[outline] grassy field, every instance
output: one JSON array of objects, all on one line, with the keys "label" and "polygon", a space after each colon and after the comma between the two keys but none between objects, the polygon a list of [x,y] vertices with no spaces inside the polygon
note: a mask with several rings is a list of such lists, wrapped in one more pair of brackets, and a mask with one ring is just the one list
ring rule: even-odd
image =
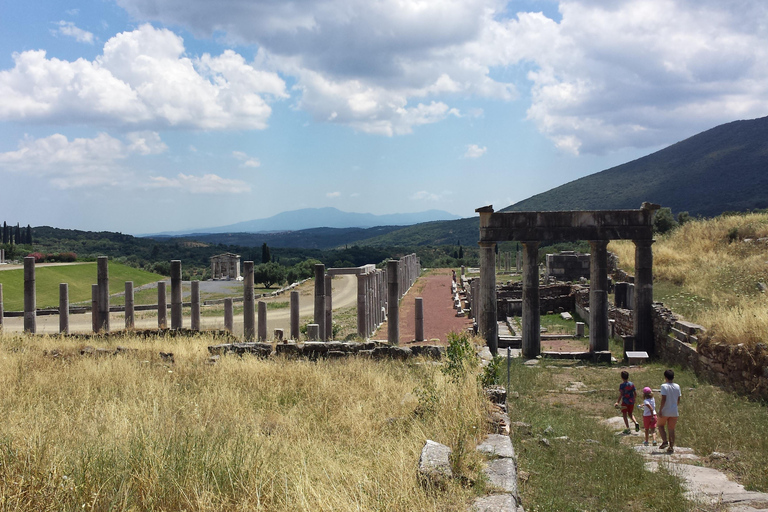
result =
[{"label": "grassy field", "polygon": [[[757,240],[768,236],[768,214],[749,214],[741,216],[718,217],[714,219],[690,221],[666,235],[660,236],[653,246],[654,260],[654,299],[663,302],[687,319],[705,326],[714,340],[736,344],[743,343],[749,345],[768,341],[768,296],[759,286],[768,284],[768,243]],[[618,254],[620,267],[630,272],[634,271],[634,245],[630,242],[611,242],[608,249]]]},{"label": "grassy field", "polygon": [[[651,473],[644,470],[642,458],[631,449],[632,444],[641,442],[643,438],[618,436],[615,431],[601,424],[599,420],[615,416],[616,412],[612,405],[618,393],[620,368],[606,366],[576,366],[551,360],[543,367],[528,367],[515,359],[510,375],[511,389],[519,394],[508,401],[511,420],[531,424],[530,435],[523,428],[513,432],[513,441],[519,461],[521,494],[526,511],[580,511],[584,510],[637,511],[655,510],[676,511],[718,509],[688,502],[683,496],[677,479],[665,472]],[[692,372],[676,369],[676,380],[682,388],[681,415],[677,431],[678,446],[692,447],[705,464],[727,472],[751,490],[768,491],[768,412],[765,404],[753,403],[699,381]],[[657,389],[663,381],[664,365],[651,364],[630,370],[630,378],[638,388],[648,385]],[[563,390],[573,382],[583,382],[585,393],[568,393]],[[727,454],[726,458],[711,461],[705,457],[715,451]],[[539,441],[543,437],[549,439],[549,446]],[[506,383],[506,372],[499,381]]]},{"label": "grassy field", "polygon": [[[58,266],[38,266],[35,271],[36,287],[36,299],[38,308],[57,307],[59,303],[59,283],[69,283],[69,303],[86,302],[90,303],[91,297],[91,286],[97,283],[97,271],[95,262],[81,264]],[[124,292],[124,281],[133,281],[136,287],[163,279],[163,276],[109,261],[110,293]],[[0,271],[0,281],[3,285],[4,307],[6,311],[18,311],[23,310],[23,296],[24,280],[23,269]]]},{"label": "grassy field", "polygon": [[[0,412],[0,510],[151,510],[388,511],[464,511],[483,486],[475,451],[460,449],[474,446],[486,427],[484,418],[487,405],[473,372],[453,381],[433,365],[357,359],[315,362],[230,356],[212,366],[207,364],[209,337],[122,339],[118,344],[138,350],[117,356],[97,358],[79,356],[80,342],[58,337],[29,337],[0,334]],[[427,438],[455,447],[454,469],[462,476],[441,489],[422,487],[416,472],[421,448]],[[175,353],[175,364],[166,364],[158,356],[159,351]],[[98,346],[112,346],[119,341],[101,340]]]}]

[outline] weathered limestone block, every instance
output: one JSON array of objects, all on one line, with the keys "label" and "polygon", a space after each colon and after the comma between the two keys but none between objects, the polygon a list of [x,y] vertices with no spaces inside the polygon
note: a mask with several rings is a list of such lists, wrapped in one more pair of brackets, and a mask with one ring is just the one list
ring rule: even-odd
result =
[{"label": "weathered limestone block", "polygon": [[427,440],[421,452],[419,463],[419,473],[424,482],[439,486],[453,477],[450,461],[451,450],[448,446],[429,440]]},{"label": "weathered limestone block", "polygon": [[523,508],[517,506],[515,499],[511,494],[500,494],[496,495],[486,496],[477,498],[473,503],[471,508],[472,512],[523,512]]},{"label": "weathered limestone block", "polygon": [[489,457],[496,458],[506,458],[515,459],[515,454],[511,440],[509,436],[496,434],[488,434],[484,442],[477,446],[477,450]]},{"label": "weathered limestone block", "polygon": [[516,497],[517,495],[517,474],[515,461],[511,458],[499,458],[494,460],[489,461],[483,471],[487,477],[491,485],[500,488]]}]

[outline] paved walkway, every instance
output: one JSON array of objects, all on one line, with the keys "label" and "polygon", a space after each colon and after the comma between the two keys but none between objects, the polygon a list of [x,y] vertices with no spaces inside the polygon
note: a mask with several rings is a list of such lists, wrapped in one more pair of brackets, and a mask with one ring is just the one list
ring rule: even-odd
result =
[{"label": "paved walkway", "polygon": [[[451,289],[451,269],[432,269],[418,278],[400,302],[399,316],[400,324],[400,341],[401,345],[436,344],[447,344],[447,335],[451,332],[460,332],[472,325],[472,320],[465,317],[457,317],[453,304],[453,299]],[[415,297],[422,297],[424,312],[424,333],[425,341],[420,343],[414,343],[415,335]],[[371,339],[387,339],[387,322],[385,321]]]},{"label": "paved walkway", "polygon": [[[653,446],[637,445],[633,448],[646,459],[645,469],[656,472],[661,466],[683,479],[687,497],[692,500],[711,505],[720,505],[725,506],[727,510],[734,512],[768,512],[768,493],[746,491],[742,485],[728,479],[727,475],[715,469],[701,466],[701,458],[695,454],[692,448],[675,446],[675,454],[670,454]],[[620,431],[625,428],[622,417],[612,417],[601,422]],[[632,431],[628,438],[644,436],[644,431],[636,432]]]}]

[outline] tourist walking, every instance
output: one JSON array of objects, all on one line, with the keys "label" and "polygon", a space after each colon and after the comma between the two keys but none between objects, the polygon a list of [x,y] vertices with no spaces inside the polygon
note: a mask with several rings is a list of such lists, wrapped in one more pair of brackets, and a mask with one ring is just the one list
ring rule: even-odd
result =
[{"label": "tourist walking", "polygon": [[614,406],[621,409],[626,429],[624,430],[624,434],[630,434],[628,418],[630,418],[635,425],[635,430],[639,432],[639,425],[634,416],[634,412],[636,396],[636,389],[634,385],[629,379],[629,375],[627,371],[622,371],[621,374],[622,382],[619,387],[620,392],[619,397]]},{"label": "tourist walking", "polygon": [[660,388],[661,402],[658,414],[658,426],[662,441],[660,449],[667,448],[667,453],[674,453],[675,439],[675,430],[679,414],[679,404],[681,396],[681,390],[678,384],[674,383],[674,370],[668,369],[663,373],[666,381]]}]

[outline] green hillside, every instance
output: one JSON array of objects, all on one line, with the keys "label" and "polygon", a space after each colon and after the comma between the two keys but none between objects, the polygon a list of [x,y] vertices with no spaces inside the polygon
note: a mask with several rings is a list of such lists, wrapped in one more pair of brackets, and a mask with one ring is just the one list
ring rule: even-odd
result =
[{"label": "green hillside", "polygon": [[576,180],[509,206],[502,211],[629,209],[639,208],[642,202],[648,201],[672,208],[673,212],[686,211],[695,216],[714,217],[725,211],[743,211],[768,207],[768,117],[732,122],[703,132],[643,158]]},{"label": "green hillside", "polygon": [[399,247],[406,246],[413,247],[429,245],[458,245],[457,242],[465,246],[476,246],[479,235],[479,217],[468,218],[449,221],[436,221],[409,226],[378,236],[357,242],[358,245],[381,247]]},{"label": "green hillside", "polygon": [[[59,302],[59,283],[69,283],[69,299],[71,304],[82,302],[90,304],[91,296],[91,285],[97,283],[97,271],[95,262],[60,266],[38,266],[35,271],[36,285],[36,299],[38,308],[57,307]],[[125,281],[133,281],[135,287],[161,280],[163,276],[109,261],[110,293],[124,292]],[[24,280],[23,269],[0,270],[0,282],[3,286],[4,310],[9,311],[23,311],[23,296]]]}]

